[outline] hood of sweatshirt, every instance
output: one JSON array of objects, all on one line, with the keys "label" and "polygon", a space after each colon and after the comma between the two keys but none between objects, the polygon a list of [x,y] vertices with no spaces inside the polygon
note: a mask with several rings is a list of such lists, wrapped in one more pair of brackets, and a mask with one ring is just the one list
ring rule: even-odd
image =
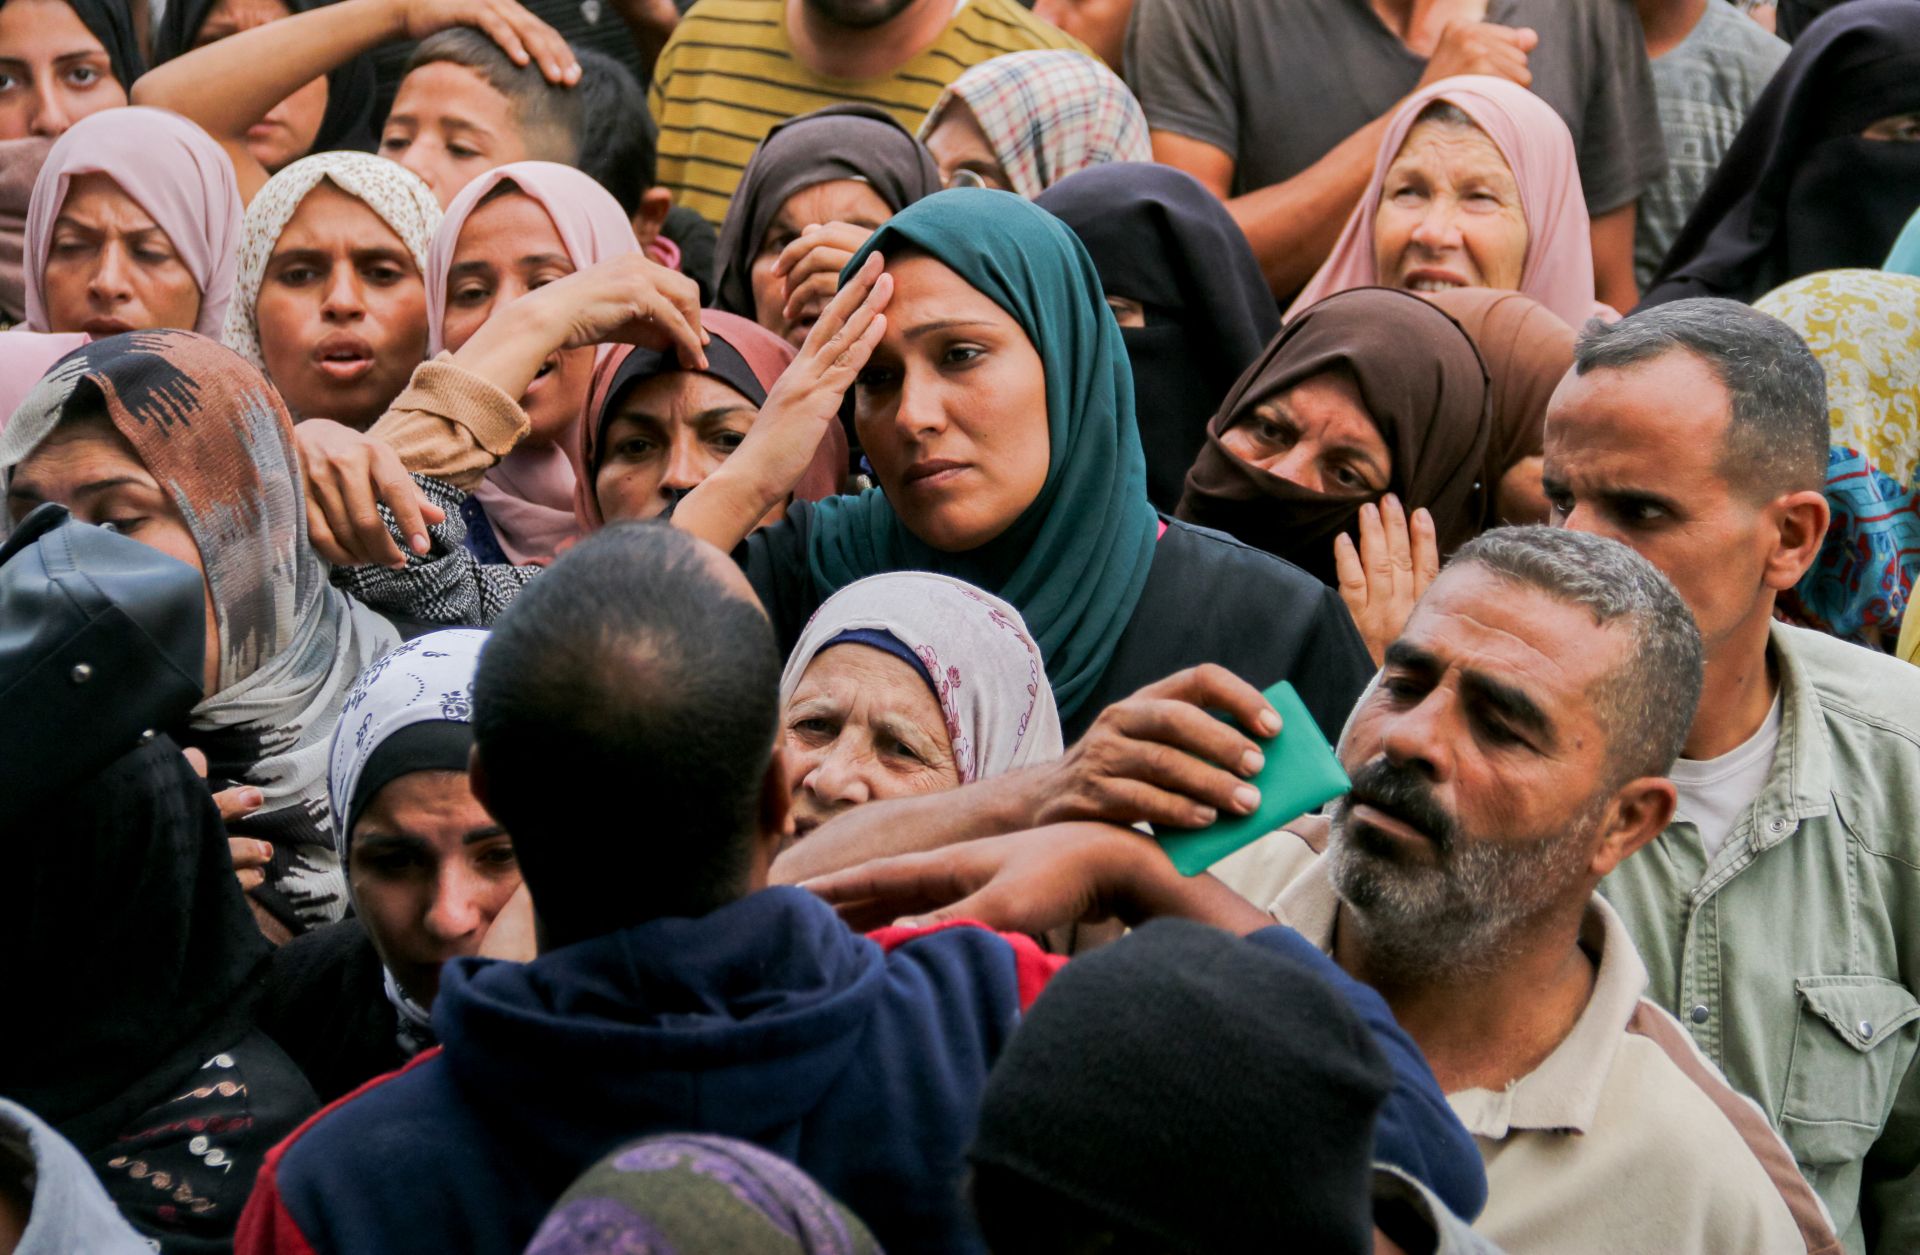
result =
[{"label": "hood of sweatshirt", "polygon": [[526,964],[457,959],[444,970],[433,1018],[452,1078],[483,1120],[528,1149],[571,1163],[650,1127],[686,1128],[766,1143],[810,1112],[846,1070],[887,986],[887,964],[879,946],[849,930],[826,904],[802,890],[776,886],[700,917],[661,919],[554,951]]}]

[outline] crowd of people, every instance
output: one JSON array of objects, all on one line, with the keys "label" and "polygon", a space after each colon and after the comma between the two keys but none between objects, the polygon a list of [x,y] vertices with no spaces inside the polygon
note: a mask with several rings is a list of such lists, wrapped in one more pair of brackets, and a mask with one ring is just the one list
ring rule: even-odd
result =
[{"label": "crowd of people", "polygon": [[0,909],[23,996],[0,1045],[0,1254],[716,1253],[1585,1252],[1887,1254],[1920,1250],[1920,613],[1907,615],[1920,559],[1920,0],[0,0],[0,826],[22,858]]}]

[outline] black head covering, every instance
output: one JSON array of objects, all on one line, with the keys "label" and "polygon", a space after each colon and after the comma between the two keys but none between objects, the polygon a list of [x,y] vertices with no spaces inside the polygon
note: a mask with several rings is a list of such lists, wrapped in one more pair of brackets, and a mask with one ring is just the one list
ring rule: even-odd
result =
[{"label": "black head covering", "polygon": [[942,188],[938,167],[923,145],[884,111],[869,105],[840,103],[775,125],[756,149],[743,172],[722,225],[715,252],[716,308],[752,319],[755,314],[749,272],[766,231],[788,199],[808,187],[835,180],[856,179],[867,183],[895,213]]},{"label": "black head covering", "polygon": [[1795,42],[1811,23],[1844,0],[1779,0],[1776,16],[1776,33],[1789,43]]},{"label": "black head covering", "polygon": [[121,85],[130,92],[134,83],[147,68],[136,34],[127,0],[67,0],[68,4],[107,52],[114,76]]},{"label": "black head covering", "polygon": [[1207,422],[1238,377],[1280,329],[1279,311],[1245,236],[1217,197],[1184,172],[1159,164],[1117,163],[1088,168],[1049,187],[1035,201],[1072,227],[1093,258],[1107,293],[1141,302],[1147,309],[1147,327],[1121,329],[1133,370],[1138,421],[1147,461],[1148,495],[1158,509],[1171,512],[1178,505],[1186,472],[1204,443]]},{"label": "black head covering", "polygon": [[1750,112],[1643,299],[1642,307],[1693,296],[1720,296],[1747,302],[1800,275],[1836,268],[1878,268],[1907,220],[1920,205],[1920,145],[1862,139],[1859,132],[1880,118],[1920,109],[1920,5],[1911,0],[1850,0],[1817,19],[1802,35]]},{"label": "black head covering", "polygon": [[94,1150],[145,1110],[171,1097],[184,1078],[249,1032],[258,981],[270,954],[235,879],[225,828],[209,791],[172,740],[160,735],[123,755],[88,782],[47,802],[11,829],[10,867],[0,892],[0,944],[9,958],[9,1030],[0,1034],[0,1093],[36,1111],[83,1150]]},{"label": "black head covering", "polygon": [[[328,75],[328,104],[310,153],[341,150],[372,151],[375,146],[375,84],[372,64],[364,55],[352,59]],[[158,65],[190,51],[218,0],[170,0],[153,38],[154,63]],[[280,0],[293,14],[304,13],[334,2],[330,0]]]},{"label": "black head covering", "polygon": [[[995,1064],[986,1087],[971,1161],[1006,1171],[1174,1251],[1370,1251],[1370,1178],[1376,1116],[1395,1079],[1370,1033],[1337,990],[1295,958],[1194,922],[1156,920],[1112,945],[1075,960],[1055,976]],[[992,1219],[977,1188],[983,1222]]]}]

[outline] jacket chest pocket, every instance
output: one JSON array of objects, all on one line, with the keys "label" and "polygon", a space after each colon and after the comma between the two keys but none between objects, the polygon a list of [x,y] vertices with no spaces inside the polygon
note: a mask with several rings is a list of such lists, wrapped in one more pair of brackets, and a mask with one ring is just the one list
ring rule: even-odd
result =
[{"label": "jacket chest pocket", "polygon": [[1814,976],[1796,980],[1799,1005],[1781,1110],[1781,1133],[1800,1163],[1817,1168],[1846,1164],[1862,1158],[1880,1134],[1898,1086],[1920,1046],[1920,1001],[1900,982],[1869,976]]}]

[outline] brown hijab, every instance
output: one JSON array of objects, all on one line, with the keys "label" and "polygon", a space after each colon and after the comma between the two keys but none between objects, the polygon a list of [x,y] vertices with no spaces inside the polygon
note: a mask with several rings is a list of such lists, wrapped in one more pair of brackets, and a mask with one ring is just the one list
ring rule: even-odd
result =
[{"label": "brown hijab", "polygon": [[1411,509],[1424,506],[1432,514],[1443,555],[1480,532],[1493,486],[1482,477],[1491,427],[1488,373],[1470,337],[1454,319],[1411,293],[1385,288],[1357,288],[1328,297],[1295,317],[1238,380],[1208,426],[1207,443],[1188,475],[1178,518],[1223,531],[1301,566],[1328,584],[1335,583],[1333,541],[1338,532],[1352,530],[1361,506],[1380,495],[1327,493],[1306,489],[1234,457],[1219,438],[1258,406],[1308,379],[1334,369],[1350,374],[1392,457],[1388,488]]},{"label": "brown hijab", "polygon": [[1494,497],[1502,476],[1520,461],[1542,455],[1544,419],[1551,396],[1573,365],[1575,331],[1548,308],[1521,293],[1481,288],[1458,288],[1424,297],[1454,319],[1474,342],[1486,366],[1492,385],[1492,421],[1482,475],[1487,488],[1487,508],[1482,527],[1496,526]]}]

